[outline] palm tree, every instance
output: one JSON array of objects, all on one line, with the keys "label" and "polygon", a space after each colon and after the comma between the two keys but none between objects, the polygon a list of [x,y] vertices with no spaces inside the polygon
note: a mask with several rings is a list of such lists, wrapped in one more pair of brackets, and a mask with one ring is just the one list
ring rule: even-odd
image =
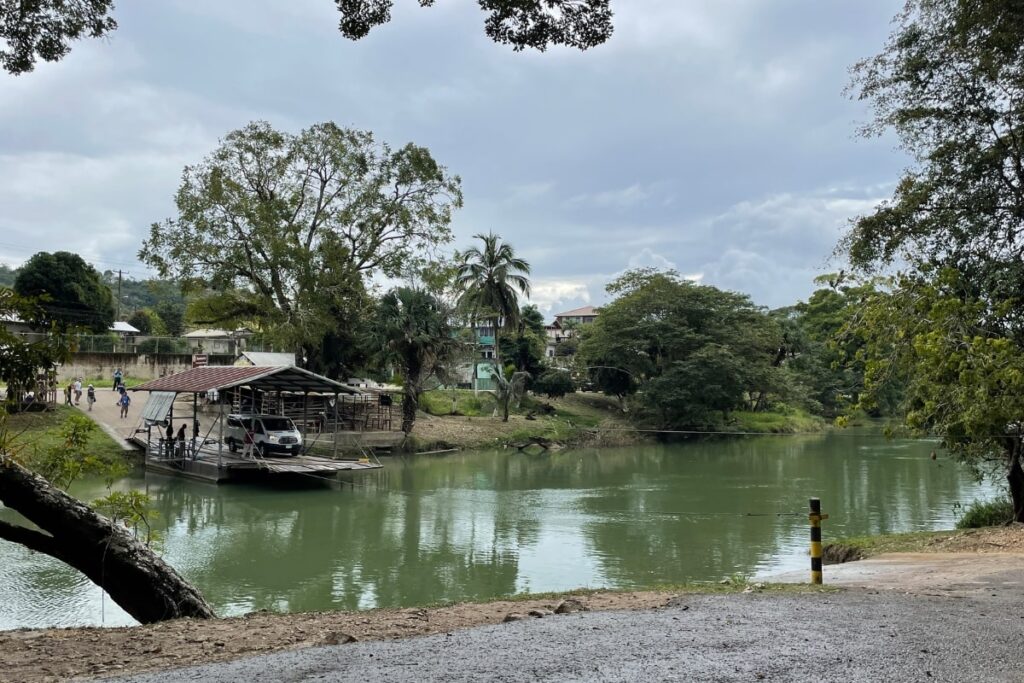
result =
[{"label": "palm tree", "polygon": [[413,428],[420,399],[428,380],[435,377],[443,381],[457,352],[459,345],[449,320],[449,313],[437,298],[422,290],[400,287],[389,291],[378,304],[371,337],[372,348],[377,348],[377,362],[398,367],[403,377],[402,428],[407,435]]},{"label": "palm tree", "polygon": [[502,243],[498,234],[476,234],[474,238],[482,241],[482,249],[474,246],[460,254],[455,283],[456,289],[461,292],[460,304],[475,319],[483,317],[494,322],[494,343],[496,364],[500,368],[499,329],[513,329],[518,325],[520,317],[519,294],[528,297],[530,293],[530,264],[515,255],[514,249],[508,243]]},{"label": "palm tree", "polygon": [[474,246],[468,249],[460,255],[455,282],[456,289],[461,292],[460,305],[469,312],[474,320],[481,317],[493,321],[494,335],[494,376],[498,401],[503,411],[503,421],[508,421],[509,404],[514,394],[520,391],[525,383],[525,373],[516,373],[506,380],[500,357],[500,332],[501,328],[512,329],[518,326],[520,319],[519,294],[529,297],[530,291],[530,264],[516,255],[511,245],[501,242],[500,237],[492,233],[473,236],[482,241],[482,249]]}]

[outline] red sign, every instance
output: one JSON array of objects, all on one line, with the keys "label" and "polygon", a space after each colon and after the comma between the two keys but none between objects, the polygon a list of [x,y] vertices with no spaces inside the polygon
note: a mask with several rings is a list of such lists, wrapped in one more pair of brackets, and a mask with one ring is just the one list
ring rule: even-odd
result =
[{"label": "red sign", "polygon": [[193,354],[192,359],[192,368],[202,367],[206,367],[208,364],[208,356],[205,354]]}]

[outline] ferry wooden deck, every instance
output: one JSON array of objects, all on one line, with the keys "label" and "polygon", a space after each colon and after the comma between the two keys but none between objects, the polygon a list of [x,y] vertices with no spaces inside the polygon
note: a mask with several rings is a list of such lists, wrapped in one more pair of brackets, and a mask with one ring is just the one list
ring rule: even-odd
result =
[{"label": "ferry wooden deck", "polygon": [[146,454],[145,463],[147,470],[165,474],[171,474],[213,483],[287,477],[329,479],[341,472],[352,472],[379,469],[383,467],[380,463],[367,459],[336,459],[315,455],[279,456],[270,455],[247,458],[231,453],[226,449],[218,456],[217,444],[207,445],[200,448],[193,458],[190,454],[183,457],[167,457],[160,446],[151,447]]}]

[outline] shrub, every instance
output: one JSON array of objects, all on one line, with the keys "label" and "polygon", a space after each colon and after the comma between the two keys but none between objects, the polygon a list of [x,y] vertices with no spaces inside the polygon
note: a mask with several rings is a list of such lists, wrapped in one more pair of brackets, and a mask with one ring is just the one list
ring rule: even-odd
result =
[{"label": "shrub", "polygon": [[988,501],[975,501],[965,508],[961,508],[962,512],[956,524],[956,529],[966,529],[1005,525],[1014,518],[1014,514],[1012,502],[1007,496]]},{"label": "shrub", "polygon": [[569,393],[574,393],[576,389],[572,378],[568,372],[553,370],[548,370],[534,380],[531,388],[534,393],[541,394],[545,394],[550,398],[558,398],[564,396]]}]

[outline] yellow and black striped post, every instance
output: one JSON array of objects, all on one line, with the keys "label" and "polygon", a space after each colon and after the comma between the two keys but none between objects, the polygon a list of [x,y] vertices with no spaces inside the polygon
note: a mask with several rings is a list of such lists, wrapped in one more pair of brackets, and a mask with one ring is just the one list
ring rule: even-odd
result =
[{"label": "yellow and black striped post", "polygon": [[821,513],[821,503],[819,498],[811,498],[809,502],[810,506],[810,512],[809,516],[810,526],[811,584],[823,584],[822,559],[821,521],[829,517]]},{"label": "yellow and black striped post", "polygon": [[811,567],[811,584],[822,584],[823,580],[822,566],[821,521],[821,510],[820,499],[814,498],[810,498],[810,512],[809,516],[810,524],[810,545]]}]

